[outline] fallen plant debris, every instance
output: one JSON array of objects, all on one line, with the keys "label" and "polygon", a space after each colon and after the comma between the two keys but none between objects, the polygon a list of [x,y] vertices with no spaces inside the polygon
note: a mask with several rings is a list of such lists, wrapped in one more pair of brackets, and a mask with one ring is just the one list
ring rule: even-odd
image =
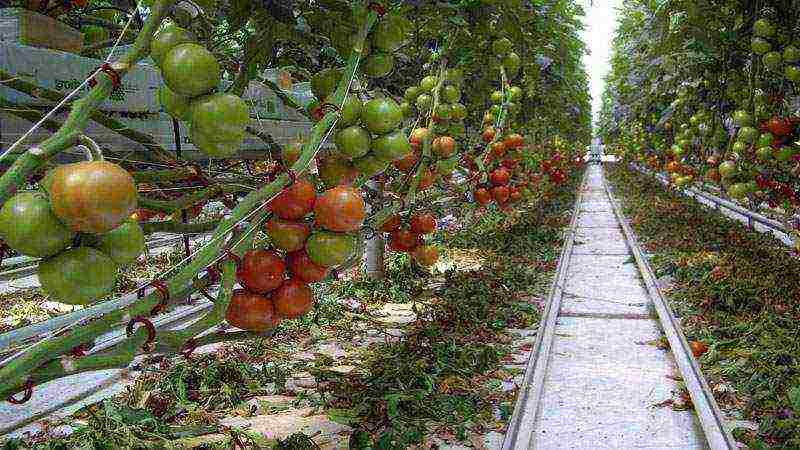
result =
[{"label": "fallen plant debris", "polygon": [[[451,242],[445,271],[420,271],[406,254],[389,254],[385,279],[376,282],[359,275],[319,286],[316,311],[296,320],[283,322],[274,337],[218,346],[210,352],[200,352],[188,360],[156,356],[139,363],[140,376],[118,396],[84,408],[68,418],[50,424],[41,433],[4,442],[4,449],[139,448],[195,448],[215,449],[241,445],[245,448],[297,449],[316,448],[326,439],[345,440],[351,448],[407,448],[439,442],[482,443],[486,433],[501,432],[513,409],[517,386],[511,380],[521,376],[524,368],[513,365],[513,355],[531,352],[531,342],[519,343],[509,329],[529,329],[539,323],[539,300],[546,294],[561,247],[561,231],[569,222],[577,178],[551,196],[531,204],[524,213],[511,217],[491,211],[456,229],[441,231],[435,238]],[[299,432],[275,439],[269,438],[257,427],[259,417],[291,417],[292,410],[322,418],[345,435],[309,435]],[[227,426],[235,419],[254,424],[249,429]],[[412,320],[403,326],[391,321],[399,314]]]}]

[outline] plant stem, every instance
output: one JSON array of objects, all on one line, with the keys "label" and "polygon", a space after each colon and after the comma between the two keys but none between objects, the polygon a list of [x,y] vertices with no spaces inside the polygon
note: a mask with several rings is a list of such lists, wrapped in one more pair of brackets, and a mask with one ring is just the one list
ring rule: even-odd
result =
[{"label": "plant stem", "polygon": [[[227,260],[222,264],[221,275],[221,283],[217,298],[211,311],[196,322],[186,328],[175,331],[166,331],[159,334],[158,341],[159,349],[177,351],[184,347],[191,338],[223,322],[232,296],[233,287],[236,281],[236,263],[231,260]],[[242,258],[247,249],[251,247],[257,233],[268,215],[266,211],[259,214],[257,218],[253,220],[244,234],[244,238],[232,248],[230,252]]]},{"label": "plant stem", "polygon": [[210,199],[223,194],[239,193],[249,191],[245,187],[234,185],[224,185],[219,184],[209,186],[178,198],[174,200],[165,201],[161,200],[156,200],[140,197],[138,202],[140,207],[162,212],[171,213],[191,207],[201,201]]},{"label": "plant stem", "polygon": [[195,223],[183,223],[170,220],[164,221],[157,221],[140,223],[141,228],[145,234],[150,234],[158,232],[162,232],[180,234],[198,234],[210,232],[217,228],[219,221],[215,221]]},{"label": "plant stem", "polygon": [[[157,160],[169,163],[174,163],[175,159],[173,155],[158,143],[149,135],[130,128],[122,122],[111,117],[102,111],[96,110],[90,112],[90,117],[93,121],[122,136],[143,146],[146,151],[142,154],[150,160],[153,156]],[[59,92],[39,86],[16,77],[0,69],[0,83],[8,87],[31,96],[59,103],[65,96]],[[31,111],[26,120],[37,122],[44,115]],[[52,120],[51,126],[45,128],[53,132],[57,131],[58,126],[53,127],[52,123],[58,123]]]}]

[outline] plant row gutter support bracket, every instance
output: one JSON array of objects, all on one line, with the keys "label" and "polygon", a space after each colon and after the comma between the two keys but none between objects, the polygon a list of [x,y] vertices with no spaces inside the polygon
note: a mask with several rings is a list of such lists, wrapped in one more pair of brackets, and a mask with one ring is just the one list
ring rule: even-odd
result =
[{"label": "plant row gutter support bracket", "polygon": [[[178,159],[182,158],[181,136],[180,131],[179,122],[174,117],[172,120],[174,141],[175,143],[175,152]],[[186,257],[189,257],[191,253],[189,236],[184,233],[183,236],[184,249]],[[187,213],[185,208],[181,210],[181,223],[187,223]]]}]

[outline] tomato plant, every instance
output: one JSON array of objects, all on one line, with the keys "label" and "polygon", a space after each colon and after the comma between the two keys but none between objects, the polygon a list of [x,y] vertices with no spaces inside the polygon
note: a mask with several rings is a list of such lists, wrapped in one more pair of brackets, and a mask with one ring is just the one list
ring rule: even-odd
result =
[{"label": "tomato plant", "polygon": [[[127,39],[129,51],[117,53],[70,106],[67,120],[40,144],[22,143],[2,154],[0,236],[14,252],[44,258],[37,269],[43,291],[59,302],[85,305],[104,299],[117,283],[118,270],[135,262],[152,234],[210,232],[210,240],[191,245],[181,263],[136,286],[137,299],[125,308],[125,317],[146,319],[194,292],[219,284],[214,310],[187,332],[158,330],[155,344],[174,352],[213,339],[202,332],[225,321],[247,332],[237,336],[252,337],[278,326],[280,318],[297,319],[315,306],[313,290],[307,286],[360,265],[366,240],[388,238],[389,248],[409,253],[416,270],[430,270],[446,246],[437,230],[443,203],[468,215],[480,208],[504,208],[551,190],[578,171],[572,163],[575,149],[589,142],[590,130],[586,76],[580,63],[577,12],[568,1],[550,8],[522,2],[449,2],[270,2],[266,4],[199,2],[196,16],[171,0],[147,1],[147,14],[109,15],[108,40]],[[173,130],[189,127],[188,139],[200,157],[165,149],[156,138],[128,130],[100,105],[129,91],[123,78],[150,54],[163,82],[153,92],[161,108],[174,119]],[[88,324],[73,327],[47,343],[47,352],[25,352],[0,369],[0,395],[16,392],[31,378],[39,384],[57,376],[46,364],[71,352],[76,335],[89,342],[120,322],[116,310]],[[275,94],[279,108],[309,119],[310,131],[284,139],[268,135],[253,91],[262,88]],[[144,148],[134,159],[121,148],[100,148],[86,132],[90,119]],[[141,326],[90,369],[124,366],[140,349],[127,345],[145,334]],[[51,91],[15,74],[2,74],[8,88],[58,103]],[[82,27],[93,5],[82,3],[59,19]],[[81,145],[89,150],[93,161],[62,163],[61,154]],[[309,82],[314,98],[301,101],[286,93],[293,82]],[[263,149],[242,151],[244,140],[263,142]],[[283,73],[276,83],[263,75],[271,67]],[[86,34],[95,41],[104,34],[87,27]],[[785,131],[773,126],[776,137]]]}]

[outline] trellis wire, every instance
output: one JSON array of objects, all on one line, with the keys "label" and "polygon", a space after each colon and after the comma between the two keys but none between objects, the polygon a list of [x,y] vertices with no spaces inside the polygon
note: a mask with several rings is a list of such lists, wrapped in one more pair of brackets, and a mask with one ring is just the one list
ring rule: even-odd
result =
[{"label": "trellis wire", "polygon": [[[53,108],[5,151],[0,155],[0,159],[4,158],[10,153],[45,122],[78,93],[88,83],[103,70],[100,66],[91,74],[78,86],[66,96]],[[109,62],[124,35],[132,22],[134,15],[132,14],[129,18],[106,59],[105,63]]]}]

